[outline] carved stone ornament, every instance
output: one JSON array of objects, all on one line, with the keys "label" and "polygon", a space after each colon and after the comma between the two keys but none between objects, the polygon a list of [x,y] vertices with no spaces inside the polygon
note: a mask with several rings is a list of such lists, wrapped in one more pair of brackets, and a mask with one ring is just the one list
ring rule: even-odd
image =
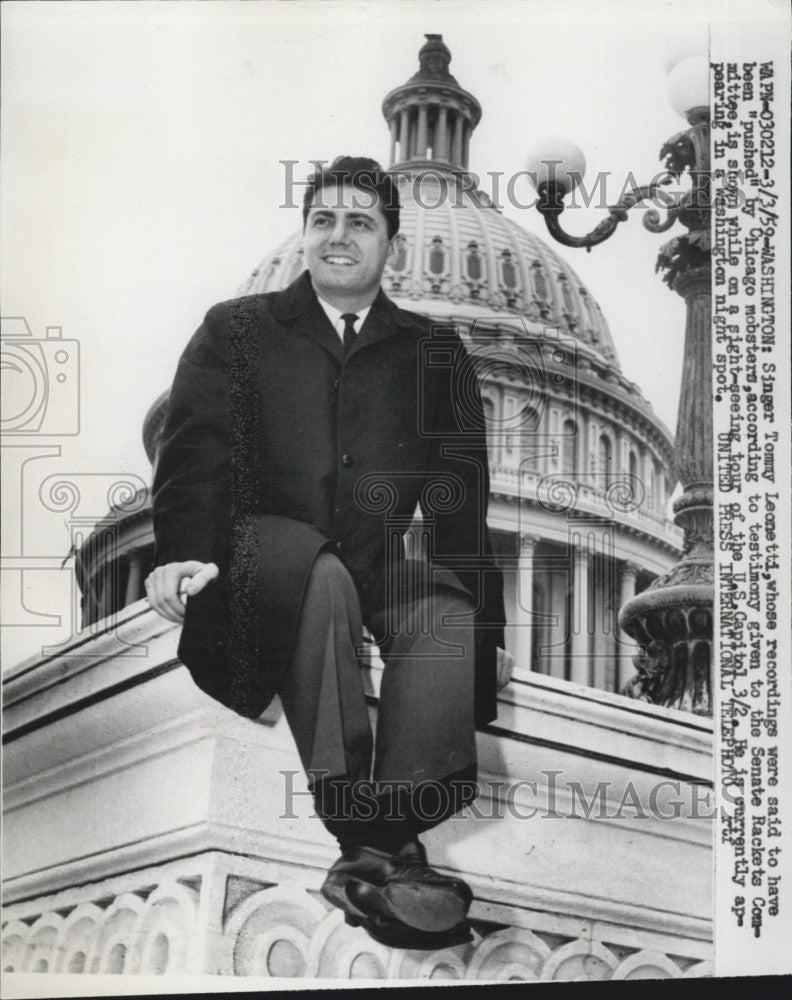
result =
[{"label": "carved stone ornament", "polygon": [[639,643],[641,650],[633,661],[637,671],[622,693],[631,697],[703,715],[711,714],[711,680],[710,675],[713,611],[713,571],[711,563],[683,561],[654,582],[652,586],[625,604],[619,615],[620,627]]}]

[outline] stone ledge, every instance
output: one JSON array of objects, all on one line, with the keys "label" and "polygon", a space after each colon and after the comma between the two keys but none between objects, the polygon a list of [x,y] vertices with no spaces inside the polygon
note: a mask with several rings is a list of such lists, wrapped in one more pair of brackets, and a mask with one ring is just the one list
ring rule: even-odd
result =
[{"label": "stone ledge", "polygon": [[[212,923],[204,907],[204,871],[211,885],[206,906],[219,907],[218,871],[279,887],[313,928],[297,951],[308,968],[329,942],[358,947],[369,940],[316,911],[318,886],[337,849],[318,820],[306,821],[311,809],[297,756],[277,700],[255,724],[221,708],[200,692],[175,658],[178,631],[138,602],[110,627],[75,645],[67,657],[33,658],[3,679],[8,694],[4,847],[7,918],[25,923],[51,914],[38,928],[51,945],[64,928],[55,911],[82,906],[107,910],[107,899],[141,893],[141,873],[157,871],[164,906],[181,906],[168,895],[171,876],[193,892],[201,928]],[[688,790],[706,781],[711,769],[711,724],[705,720],[519,670],[500,694],[501,720],[479,736],[480,777],[503,785],[493,796],[501,818],[455,818],[424,837],[434,865],[463,873],[474,889],[478,938],[453,968],[472,979],[490,968],[506,979],[511,962],[525,976],[583,967],[594,953],[576,941],[597,942],[595,966],[613,976],[649,969],[644,952],[665,956],[653,969],[680,976],[706,957],[711,915],[711,827],[688,811],[676,818],[603,817],[522,820],[526,804],[548,800],[550,771],[578,784],[589,801],[603,780],[613,783],[603,800],[609,808],[628,783],[645,803],[666,768]],[[190,960],[226,969],[208,935]],[[113,651],[119,642],[145,644],[146,657],[118,657]],[[286,773],[291,772],[301,808],[285,813]],[[404,954],[380,956],[388,975],[404,976]],[[373,718],[380,667],[365,671]],[[165,962],[163,947],[147,939],[151,962]],[[528,935],[539,936],[547,950],[539,961]],[[562,812],[574,801],[568,788],[555,801]],[[100,919],[94,909],[82,910],[82,927]],[[486,953],[514,957],[490,967]],[[216,859],[196,872],[193,858]],[[527,780],[538,782],[533,801],[524,786]],[[481,807],[492,792],[482,785]],[[212,927],[226,927],[217,914]]]},{"label": "stone ledge", "polygon": [[374,942],[360,929],[352,929],[317,893],[320,872],[277,871],[266,862],[213,851],[156,866],[11,907],[3,932],[4,964],[8,974],[33,971],[144,973],[194,973],[314,979],[381,978],[407,980],[442,978],[462,980],[614,980],[626,978],[676,978],[712,975],[706,941],[644,931],[616,923],[571,919],[535,909],[475,902],[471,914],[475,938],[470,944],[431,953],[388,949]]}]

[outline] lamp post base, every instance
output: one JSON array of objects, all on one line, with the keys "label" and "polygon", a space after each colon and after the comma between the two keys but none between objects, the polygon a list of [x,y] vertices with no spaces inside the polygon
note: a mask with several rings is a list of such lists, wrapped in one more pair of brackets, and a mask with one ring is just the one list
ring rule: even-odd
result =
[{"label": "lamp post base", "polygon": [[652,582],[648,588],[625,603],[619,614],[619,626],[638,643],[641,652],[633,659],[637,674],[621,693],[632,697],[708,716],[712,714],[712,659],[714,604],[714,573],[712,487],[705,483],[694,483],[674,503],[676,523],[683,528],[685,536],[684,555],[680,561]]},{"label": "lamp post base", "polygon": [[713,605],[712,564],[701,560],[684,560],[654,582],[649,588],[626,603],[619,614],[619,626],[640,644],[641,650],[633,660],[637,673],[620,693],[638,699],[703,715],[711,715],[711,676]]}]

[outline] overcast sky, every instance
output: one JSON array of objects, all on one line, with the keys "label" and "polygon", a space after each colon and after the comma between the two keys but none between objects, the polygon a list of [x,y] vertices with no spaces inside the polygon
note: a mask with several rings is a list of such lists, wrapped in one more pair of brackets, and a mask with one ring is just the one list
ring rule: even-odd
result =
[{"label": "overcast sky", "polygon": [[[283,159],[296,160],[329,159],[342,152],[371,155],[387,163],[390,139],[380,109],[384,94],[414,73],[425,32],[441,32],[452,53],[451,73],[483,104],[483,118],[471,141],[471,170],[480,174],[521,171],[527,149],[543,134],[566,134],[584,149],[591,178],[601,169],[613,175],[607,191],[613,201],[630,170],[640,183],[658,171],[661,142],[686,126],[667,102],[664,59],[667,39],[694,29],[706,48],[708,6],[702,2],[527,2],[513,3],[131,3],[3,4],[3,236],[2,315],[25,316],[37,338],[52,324],[80,342],[81,430],[76,437],[45,439],[60,444],[62,455],[33,462],[29,493],[46,474],[80,475],[85,521],[104,512],[104,477],[122,473],[150,477],[139,430],[149,404],[169,385],[181,350],[211,304],[230,296],[266,252],[300,226],[299,210],[283,208]],[[610,324],[622,365],[672,431],[675,424],[684,330],[684,304],[654,273],[655,256],[664,238],[644,231],[639,211],[608,243],[589,254],[557,247],[598,300]],[[70,546],[65,514],[33,510],[26,496],[26,552],[62,556]],[[35,610],[57,610],[66,590],[54,573],[27,575],[27,601]],[[6,665],[35,647],[40,631],[21,627],[6,632]],[[3,529],[20,516],[20,487],[6,479]],[[539,236],[546,231],[536,212],[506,206],[505,213]],[[571,213],[567,227],[581,234],[603,216],[594,210]]]}]

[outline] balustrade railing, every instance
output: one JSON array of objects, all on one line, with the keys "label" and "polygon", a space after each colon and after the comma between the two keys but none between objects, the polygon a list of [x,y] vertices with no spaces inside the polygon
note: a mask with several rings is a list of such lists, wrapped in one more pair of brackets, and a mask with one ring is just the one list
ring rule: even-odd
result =
[{"label": "balustrade railing", "polygon": [[679,549],[682,543],[682,532],[662,513],[648,509],[648,498],[640,483],[631,482],[634,477],[612,474],[602,486],[592,485],[590,476],[581,474],[555,473],[545,474],[523,468],[499,465],[491,468],[490,490],[526,499],[551,513],[566,513],[573,510],[601,517],[607,517],[625,526],[640,530]]}]

